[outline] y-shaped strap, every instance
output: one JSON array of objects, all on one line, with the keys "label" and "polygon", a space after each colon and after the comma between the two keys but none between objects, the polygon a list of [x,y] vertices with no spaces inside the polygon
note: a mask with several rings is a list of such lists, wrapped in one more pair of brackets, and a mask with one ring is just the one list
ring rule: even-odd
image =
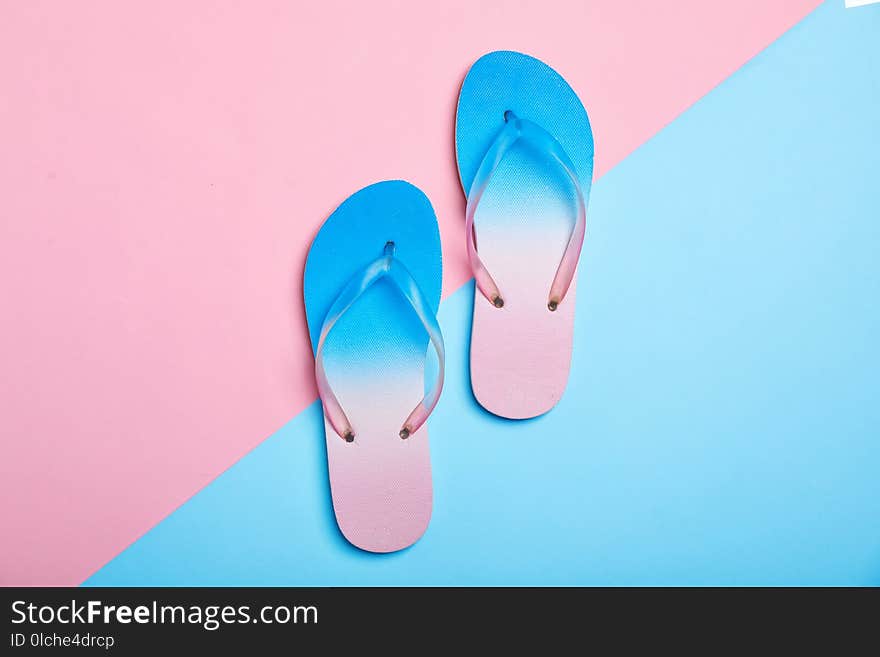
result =
[{"label": "y-shaped strap", "polygon": [[467,199],[466,218],[467,252],[477,286],[484,296],[499,309],[504,305],[503,295],[478,255],[474,227],[474,218],[478,204],[499,164],[515,143],[521,140],[553,158],[563,169],[573,184],[577,198],[577,218],[566,248],[553,280],[548,297],[548,309],[554,312],[564,298],[574,277],[585,234],[586,224],[586,211],[585,200],[575,166],[559,142],[549,133],[537,124],[517,117],[512,111],[505,112],[505,124],[485,154],[470,188]]},{"label": "y-shaped strap", "polygon": [[347,442],[353,442],[355,435],[355,430],[328,382],[323,363],[323,347],[328,334],[336,323],[373,284],[385,278],[393,282],[420,319],[437,353],[439,364],[437,376],[432,386],[422,400],[406,418],[399,433],[400,438],[406,439],[423,425],[438,402],[443,385],[445,373],[445,350],[442,336],[437,319],[412,276],[403,264],[394,257],[394,242],[387,242],[382,255],[352,277],[329,309],[321,330],[316,351],[315,368],[318,392],[323,403],[326,415],[334,431]]}]

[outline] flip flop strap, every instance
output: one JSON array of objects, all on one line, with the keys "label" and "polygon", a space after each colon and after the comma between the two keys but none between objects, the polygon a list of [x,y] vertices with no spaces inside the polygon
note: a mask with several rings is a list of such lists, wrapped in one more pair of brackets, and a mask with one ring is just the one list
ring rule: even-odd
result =
[{"label": "flip flop strap", "polygon": [[574,186],[577,199],[577,218],[564,253],[553,280],[548,297],[548,308],[553,312],[565,297],[575,274],[585,235],[586,223],[586,207],[585,198],[575,166],[560,143],[548,132],[536,123],[520,118],[509,111],[504,114],[506,122],[485,154],[470,188],[467,199],[466,218],[467,254],[478,288],[487,299],[500,309],[504,303],[502,293],[478,255],[474,225],[474,218],[478,204],[495,172],[505,156],[519,140],[548,155],[560,165]]},{"label": "flip flop strap", "polygon": [[382,255],[352,277],[347,283],[330,308],[322,326],[316,351],[315,369],[318,393],[323,403],[326,416],[335,432],[347,442],[354,441],[355,430],[328,381],[323,362],[323,347],[328,334],[339,320],[371,286],[383,279],[391,281],[413,309],[424,327],[437,354],[439,364],[438,371],[432,386],[403,423],[399,435],[403,439],[407,438],[422,426],[438,402],[444,381],[445,371],[445,350],[442,335],[436,317],[413,277],[403,264],[394,255],[394,242],[388,242]]}]

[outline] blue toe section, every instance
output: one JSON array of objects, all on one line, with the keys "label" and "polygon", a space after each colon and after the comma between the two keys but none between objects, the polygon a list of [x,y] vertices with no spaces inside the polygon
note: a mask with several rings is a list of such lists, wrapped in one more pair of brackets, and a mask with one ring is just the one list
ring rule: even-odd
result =
[{"label": "blue toe section", "polygon": [[[395,242],[395,257],[404,263],[435,312],[439,306],[442,284],[441,246],[437,220],[429,200],[419,189],[407,182],[398,180],[377,183],[358,191],[341,204],[323,224],[312,244],[305,265],[303,291],[311,341],[314,350],[327,311],[345,285],[357,272],[382,255],[386,242]],[[357,348],[362,341],[373,341],[377,334],[376,327],[387,324],[399,327],[400,323],[387,299],[378,290],[369,293],[357,307],[358,321],[339,328],[346,334],[348,348]],[[413,320],[405,328],[415,343],[426,343],[427,339],[419,324]]]},{"label": "blue toe section", "polygon": [[456,151],[460,178],[465,194],[467,194],[481,161],[504,123],[504,115],[508,111],[536,123],[555,137],[575,164],[584,189],[589,190],[592,179],[593,159],[593,136],[587,113],[577,95],[560,75],[546,64],[531,56],[511,51],[497,51],[485,55],[474,63],[465,78],[460,91],[456,120]]}]

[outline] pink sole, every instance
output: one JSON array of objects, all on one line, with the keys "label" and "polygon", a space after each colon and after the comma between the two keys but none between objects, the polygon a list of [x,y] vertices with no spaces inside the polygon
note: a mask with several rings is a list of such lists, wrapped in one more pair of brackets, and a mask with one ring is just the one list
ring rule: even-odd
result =
[{"label": "pink sole", "polygon": [[496,308],[475,288],[475,294],[470,353],[471,385],[475,398],[487,410],[504,418],[523,419],[535,417],[551,410],[562,397],[568,380],[572,348],[576,290],[576,281],[571,287],[564,301],[554,313],[546,307],[547,285],[545,281],[525,276],[508,287],[512,292],[506,293],[504,308]]},{"label": "pink sole", "polygon": [[420,377],[405,372],[406,385],[387,386],[377,397],[375,388],[370,394],[345,396],[352,418],[357,418],[355,442],[346,444],[325,420],[329,475],[334,511],[339,529],[350,543],[366,551],[384,553],[400,550],[413,544],[425,533],[431,517],[433,496],[428,429],[426,425],[404,441],[398,435],[402,421],[416,403],[421,384]]}]

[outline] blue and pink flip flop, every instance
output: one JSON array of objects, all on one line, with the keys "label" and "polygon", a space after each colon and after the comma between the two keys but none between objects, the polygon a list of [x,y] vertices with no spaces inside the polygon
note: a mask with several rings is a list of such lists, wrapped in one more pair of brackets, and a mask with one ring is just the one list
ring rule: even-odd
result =
[{"label": "blue and pink flip flop", "polygon": [[577,267],[586,229],[586,212],[593,173],[593,138],[589,119],[581,101],[561,76],[543,62],[521,53],[502,51],[489,53],[475,62],[462,83],[457,110],[455,142],[461,185],[467,197],[466,224],[468,258],[476,281],[470,353],[472,391],[480,404],[494,414],[511,419],[530,418],[547,412],[559,401],[566,387],[572,352]]},{"label": "blue and pink flip flop", "polygon": [[422,191],[403,181],[387,181],[370,186],[352,195],[326,220],[310,247],[304,274],[304,300],[315,361],[316,380],[324,412],[329,476],[334,510],[339,528],[350,543],[370,552],[392,552],[411,545],[426,531],[431,515],[433,497],[427,419],[439,399],[444,379],[444,344],[436,316],[440,300],[442,275],[440,237],[434,210]]}]

